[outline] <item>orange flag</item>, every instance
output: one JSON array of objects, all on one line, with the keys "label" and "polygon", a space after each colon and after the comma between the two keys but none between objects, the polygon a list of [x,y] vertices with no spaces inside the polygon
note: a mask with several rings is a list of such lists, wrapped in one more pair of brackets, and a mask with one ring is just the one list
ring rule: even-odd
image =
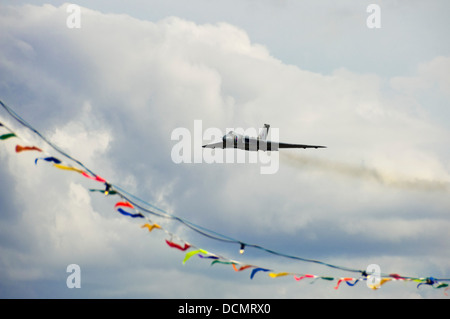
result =
[{"label": "orange flag", "polygon": [[157,224],[155,224],[151,225],[147,223],[143,225],[142,224],[141,228],[148,228],[149,232],[151,232],[154,228],[161,229],[161,228],[162,227]]},{"label": "orange flag", "polygon": [[43,151],[39,148],[34,146],[26,146],[16,145],[16,153],[18,153],[24,151],[37,151],[41,152]]}]

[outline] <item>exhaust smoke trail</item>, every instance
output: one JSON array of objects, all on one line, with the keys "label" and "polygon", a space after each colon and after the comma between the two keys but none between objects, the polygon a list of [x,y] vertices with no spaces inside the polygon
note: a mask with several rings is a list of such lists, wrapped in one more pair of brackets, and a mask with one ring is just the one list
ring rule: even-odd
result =
[{"label": "exhaust smoke trail", "polygon": [[399,175],[380,171],[380,170],[363,166],[335,161],[306,156],[304,155],[297,155],[286,153],[281,153],[281,158],[287,161],[291,166],[299,168],[312,168],[336,174],[347,177],[362,179],[369,181],[376,182],[384,186],[413,190],[430,191],[450,191],[450,182],[441,180],[427,180],[418,178],[401,176]]}]

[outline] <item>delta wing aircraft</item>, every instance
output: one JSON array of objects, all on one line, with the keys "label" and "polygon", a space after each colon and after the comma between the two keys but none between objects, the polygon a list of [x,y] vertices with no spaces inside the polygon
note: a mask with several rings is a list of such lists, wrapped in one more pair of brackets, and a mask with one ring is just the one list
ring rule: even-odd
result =
[{"label": "delta wing aircraft", "polygon": [[222,141],[217,142],[209,144],[203,145],[203,148],[223,148],[221,149],[229,148],[233,148],[240,149],[248,151],[256,151],[260,150],[265,151],[277,151],[284,148],[304,148],[302,149],[311,148],[326,148],[326,146],[311,145],[299,144],[293,144],[269,141],[267,139],[268,134],[270,126],[271,125],[265,124],[263,129],[261,128],[257,137],[251,137],[242,135],[235,132],[231,131],[222,137]]}]

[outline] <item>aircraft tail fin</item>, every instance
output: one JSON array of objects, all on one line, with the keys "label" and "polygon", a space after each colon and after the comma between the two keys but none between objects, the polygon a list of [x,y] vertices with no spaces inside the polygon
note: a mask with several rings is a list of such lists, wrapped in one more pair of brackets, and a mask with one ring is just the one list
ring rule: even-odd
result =
[{"label": "aircraft tail fin", "polygon": [[266,140],[267,139],[270,126],[269,124],[264,124],[264,128],[261,128],[259,132],[258,138],[262,140]]}]

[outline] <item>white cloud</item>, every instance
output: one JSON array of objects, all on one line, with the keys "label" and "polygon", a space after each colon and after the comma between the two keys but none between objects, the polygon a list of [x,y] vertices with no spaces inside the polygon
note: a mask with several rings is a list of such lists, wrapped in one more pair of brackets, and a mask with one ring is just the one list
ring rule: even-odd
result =
[{"label": "white cloud", "polygon": [[[436,234],[448,221],[444,212],[450,203],[446,197],[449,164],[441,147],[448,144],[448,128],[439,121],[441,107],[429,108],[427,94],[418,96],[417,91],[436,85],[440,100],[448,101],[448,57],[438,57],[418,67],[417,74],[386,79],[376,74],[360,74],[341,67],[327,75],[306,71],[275,58],[265,46],[253,43],[245,31],[228,23],[198,24],[175,16],[155,22],[138,20],[127,15],[107,14],[83,8],[81,29],[67,29],[65,7],[27,6],[2,10],[1,27],[6,36],[0,43],[3,52],[0,59],[2,99],[45,133],[51,140],[100,174],[139,196],[182,217],[225,234],[299,255],[338,261],[339,253],[350,255],[343,263],[357,265],[368,254],[375,259],[397,252],[400,261],[391,263],[394,268],[415,258],[410,251],[440,253],[433,245],[437,240],[446,240],[447,234]],[[162,234],[146,238],[133,220],[119,218],[112,209],[114,201],[88,193],[87,188],[97,185],[73,172],[62,172],[41,164],[34,168],[32,155],[17,162],[15,155],[2,152],[2,158],[8,158],[8,166],[2,167],[2,174],[15,181],[15,188],[4,191],[2,198],[11,198],[13,210],[21,214],[21,219],[5,220],[2,228],[32,229],[20,238],[13,230],[2,240],[4,278],[55,279],[54,273],[73,256],[95,271],[104,267],[121,276],[120,285],[130,285],[128,292],[108,281],[110,275],[104,273],[99,280],[89,276],[90,290],[83,292],[90,296],[111,286],[112,296],[156,294],[137,283],[138,278],[128,272],[130,267],[147,277],[146,267],[162,275],[153,278],[155,287],[166,287],[161,296],[179,297],[203,275],[206,281],[217,285],[217,297],[231,296],[232,287],[227,282],[235,274],[209,268],[204,263],[183,266],[167,266],[180,261],[182,255],[167,251]],[[215,165],[201,164],[173,164],[170,159],[171,131],[178,127],[192,128],[195,119],[203,120],[203,128],[256,127],[267,122],[280,129],[280,140],[328,145],[328,149],[294,151],[290,162],[283,156],[279,173],[264,177],[254,164]],[[241,296],[265,296],[273,288],[283,297],[297,295],[292,283],[260,280],[256,283],[269,290],[253,288],[254,282],[245,283]],[[167,223],[168,227],[210,249],[235,254],[237,249],[198,237],[176,224]],[[286,261],[266,256],[257,261],[283,268]],[[193,287],[192,297],[204,296],[203,285]],[[329,296],[321,285],[310,296]],[[424,240],[408,243],[408,239],[425,232]],[[448,260],[442,259],[441,274],[448,274]],[[255,255],[247,251],[244,258],[251,263]],[[441,189],[424,189],[428,185],[443,185]],[[381,243],[387,246],[368,251],[364,247],[375,247]],[[38,260],[43,251],[47,261]],[[11,245],[16,238],[22,245]],[[395,289],[393,296],[404,294]],[[31,243],[36,250],[24,247]],[[38,261],[29,268],[30,260]],[[171,278],[178,278],[176,286]]]}]

